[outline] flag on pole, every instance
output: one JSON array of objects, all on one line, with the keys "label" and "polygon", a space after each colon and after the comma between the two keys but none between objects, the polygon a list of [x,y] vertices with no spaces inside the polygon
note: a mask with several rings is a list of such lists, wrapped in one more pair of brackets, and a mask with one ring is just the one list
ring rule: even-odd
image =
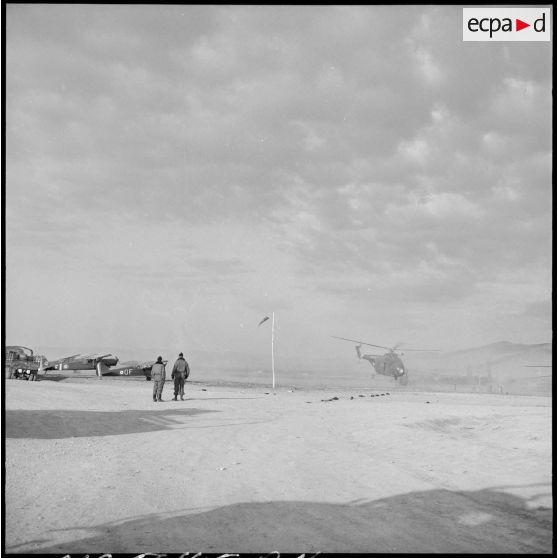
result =
[{"label": "flag on pole", "polygon": [[265,322],[267,320],[269,320],[269,316],[265,316],[259,323],[258,326],[259,326]]}]

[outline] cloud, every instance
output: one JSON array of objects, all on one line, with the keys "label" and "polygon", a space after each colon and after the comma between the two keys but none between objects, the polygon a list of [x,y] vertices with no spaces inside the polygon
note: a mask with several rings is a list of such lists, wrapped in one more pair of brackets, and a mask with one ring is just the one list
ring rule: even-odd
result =
[{"label": "cloud", "polygon": [[[30,258],[43,264],[48,287],[62,267],[67,270],[68,292],[78,298],[84,275],[95,269],[99,300],[117,288],[119,278],[129,286],[129,300],[116,304],[124,316],[136,297],[147,311],[172,312],[174,299],[212,330],[200,309],[204,304],[229,316],[222,323],[234,324],[236,314],[263,304],[306,315],[334,314],[347,304],[352,312],[365,299],[380,313],[396,300],[405,301],[404,314],[416,316],[423,303],[441,308],[453,301],[464,316],[486,285],[509,287],[513,296],[534,302],[545,291],[551,266],[551,48],[546,44],[463,43],[460,8],[448,6],[205,6],[13,5],[7,8],[6,95],[6,228],[8,269],[15,274],[31,270]],[[529,268],[538,272],[515,283],[509,280]],[[505,307],[483,301],[498,314]],[[365,324],[366,312],[358,310],[360,325]]]},{"label": "cloud", "polygon": [[481,208],[465,198],[464,196],[450,192],[443,192],[419,196],[412,193],[410,195],[409,203],[405,206],[395,206],[389,205],[386,209],[386,213],[389,218],[398,219],[404,219],[410,222],[409,224],[413,227],[413,221],[423,219],[450,220],[453,222],[460,219],[466,220],[479,218],[482,214]]}]

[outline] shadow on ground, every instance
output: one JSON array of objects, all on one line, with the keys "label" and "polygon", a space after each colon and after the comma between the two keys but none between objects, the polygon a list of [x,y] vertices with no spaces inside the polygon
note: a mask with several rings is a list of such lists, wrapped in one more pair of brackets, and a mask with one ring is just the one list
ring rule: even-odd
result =
[{"label": "shadow on ground", "polygon": [[5,410],[5,438],[60,439],[74,437],[86,437],[116,435],[149,432],[165,430],[175,426],[185,424],[188,418],[205,413],[213,413],[218,411],[187,408],[181,409],[165,409],[157,410],[97,411],[60,410]]},{"label": "shadow on ground", "polygon": [[[335,553],[551,553],[553,532],[552,510],[547,508],[528,509],[525,499],[486,488],[480,491],[462,492],[435,490],[409,493],[379,500],[341,504],[294,501],[279,501],[259,503],[241,503],[210,510],[185,510],[172,517],[153,514],[118,522],[108,522],[94,526],[86,525],[49,533],[51,544],[47,546],[37,540],[11,547],[6,543],[7,552],[75,553],[130,552],[137,554],[144,552],[269,553],[275,551],[282,553],[320,552]],[[91,536],[53,545],[56,539],[69,541],[73,530],[90,530]]]}]

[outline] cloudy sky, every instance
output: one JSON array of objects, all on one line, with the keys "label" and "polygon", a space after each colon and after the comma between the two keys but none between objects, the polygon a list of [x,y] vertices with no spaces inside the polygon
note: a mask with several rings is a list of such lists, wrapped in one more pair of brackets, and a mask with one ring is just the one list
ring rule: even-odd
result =
[{"label": "cloudy sky", "polygon": [[453,349],[502,341],[537,343],[551,340],[552,239],[551,140],[551,42],[462,42],[462,8],[454,6],[282,6],[10,5],[6,6],[6,282],[6,343],[49,346],[148,348],[163,352],[199,350],[267,351],[270,323],[256,327],[262,316],[276,312],[276,350],[293,355],[335,355],[351,348],[329,337],[334,334],[384,345]]}]

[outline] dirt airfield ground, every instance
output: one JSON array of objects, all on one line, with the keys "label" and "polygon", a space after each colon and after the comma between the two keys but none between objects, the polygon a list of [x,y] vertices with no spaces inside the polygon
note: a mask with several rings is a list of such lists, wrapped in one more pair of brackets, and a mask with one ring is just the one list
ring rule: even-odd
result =
[{"label": "dirt airfield ground", "polygon": [[5,380],[5,552],[12,553],[86,554],[109,552],[225,553],[342,553],[552,553],[552,398],[479,394],[390,392],[367,389],[294,390],[187,383],[186,401],[171,401],[172,387],[167,382],[161,403],[152,403],[150,382],[93,378],[58,382]]}]

